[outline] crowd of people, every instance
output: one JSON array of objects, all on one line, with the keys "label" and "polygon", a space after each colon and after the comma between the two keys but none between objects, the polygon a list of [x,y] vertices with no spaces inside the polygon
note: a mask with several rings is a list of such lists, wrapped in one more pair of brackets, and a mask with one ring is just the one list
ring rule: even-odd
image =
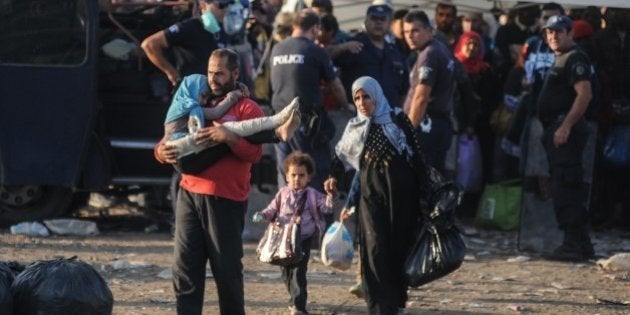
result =
[{"label": "crowd of people", "polygon": [[[630,47],[627,40],[630,29],[630,9],[588,7],[569,10],[555,3],[540,4],[520,2],[507,13],[491,17],[480,11],[458,12],[456,5],[438,2],[432,18],[420,8],[410,7],[396,10],[392,2],[376,0],[367,8],[361,31],[340,30],[331,0],[292,1],[254,0],[247,5],[229,0],[200,0],[200,14],[147,37],[141,45],[151,62],[166,75],[176,93],[172,104],[192,104],[176,118],[189,113],[192,106],[204,109],[197,119],[214,121],[195,128],[193,142],[201,148],[221,147],[223,152],[196,172],[182,171],[175,215],[175,258],[173,275],[178,314],[201,314],[206,265],[209,260],[218,289],[221,314],[244,314],[242,240],[251,166],[262,157],[261,143],[274,143],[279,191],[277,201],[251,219],[257,222],[279,215],[292,216],[299,196],[306,196],[307,191],[318,191],[314,208],[306,203],[303,235],[304,248],[308,250],[314,233],[333,221],[330,197],[340,189],[337,184],[347,171],[354,172],[348,200],[339,217],[346,218],[357,208],[361,292],[371,314],[396,314],[404,311],[407,296],[402,264],[421,218],[416,210],[419,196],[425,195],[430,168],[455,181],[458,173],[471,171],[457,166],[458,138],[477,138],[482,162],[480,184],[468,190],[460,215],[471,215],[484,184],[522,177],[529,151],[525,140],[532,124],[538,121],[544,131],[539,139],[548,164],[546,174],[523,180],[523,185],[553,199],[556,218],[565,237],[561,246],[545,257],[556,260],[581,261],[595,256],[588,232],[592,223],[605,224],[630,218],[630,198],[623,193],[630,185],[627,168],[607,164],[603,153],[604,139],[616,126],[630,124]],[[306,314],[306,261],[282,269],[293,314]],[[264,115],[257,103],[281,114],[274,122],[255,131],[270,130],[257,138],[243,137],[227,127],[237,122],[257,119]],[[156,160],[179,166],[182,148],[172,145],[173,120],[171,116],[165,124],[165,136],[155,148]],[[597,127],[594,172],[586,177],[582,158],[592,125]],[[339,143],[332,143],[336,128],[329,116],[330,109],[356,113],[344,129]],[[246,7],[249,19],[234,22],[232,13]],[[207,114],[216,107],[221,113]],[[500,26],[492,32],[493,21]]]}]

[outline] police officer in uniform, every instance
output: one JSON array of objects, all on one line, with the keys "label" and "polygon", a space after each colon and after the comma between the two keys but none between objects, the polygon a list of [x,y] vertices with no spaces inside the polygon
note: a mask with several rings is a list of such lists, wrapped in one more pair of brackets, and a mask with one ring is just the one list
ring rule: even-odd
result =
[{"label": "police officer in uniform", "polygon": [[593,69],[587,56],[572,39],[572,22],[568,16],[557,15],[550,18],[543,29],[549,45],[556,57],[542,87],[538,101],[538,115],[545,129],[542,140],[547,153],[552,179],[552,192],[554,208],[559,227],[564,233],[563,243],[550,254],[544,257],[548,259],[566,261],[581,261],[593,258],[594,252],[588,231],[587,196],[586,186],[583,182],[582,155],[588,136],[588,130],[584,114],[592,98],[591,81]]},{"label": "police officer in uniform", "polygon": [[279,187],[286,184],[282,163],[291,152],[300,151],[310,154],[315,161],[316,171],[311,182],[311,186],[319,190],[323,190],[323,183],[329,172],[329,167],[332,162],[332,155],[330,141],[334,135],[335,128],[323,107],[320,86],[321,81],[333,92],[337,106],[346,107],[348,103],[342,84],[336,73],[331,60],[325,50],[317,45],[315,41],[320,31],[320,16],[308,8],[298,13],[293,20],[293,30],[291,36],[278,43],[273,47],[270,58],[271,72],[272,104],[273,110],[280,111],[297,96],[299,97],[302,123],[300,127],[289,141],[275,144]]},{"label": "police officer in uniform", "polygon": [[368,8],[364,24],[365,31],[356,35],[353,39],[362,44],[362,49],[358,52],[347,51],[334,59],[334,63],[341,68],[341,79],[346,89],[346,94],[351,97],[351,87],[354,81],[362,76],[369,76],[377,80],[381,86],[389,104],[396,107],[401,107],[409,87],[409,71],[405,60],[395,44],[387,42],[386,37],[389,30],[391,10],[388,5],[373,5]]},{"label": "police officer in uniform", "polygon": [[410,72],[410,88],[404,103],[404,110],[415,127],[419,126],[422,133],[420,137],[420,144],[425,154],[427,163],[442,173],[446,171],[445,166],[446,154],[451,144],[451,140],[454,133],[451,117],[453,112],[453,97],[455,85],[455,58],[447,46],[439,40],[434,39],[430,22],[424,11],[413,10],[404,17],[403,24],[403,31],[406,40],[411,49],[417,52],[418,57]]},{"label": "police officer in uniform", "polygon": [[[175,24],[148,37],[143,41],[141,46],[150,61],[166,75],[173,86],[177,85],[182,78],[191,74],[207,74],[208,58],[215,49],[225,47],[225,33],[222,28],[222,22],[229,6],[234,1],[226,0],[200,0],[201,16],[191,18]],[[174,60],[167,57],[169,50]]]}]

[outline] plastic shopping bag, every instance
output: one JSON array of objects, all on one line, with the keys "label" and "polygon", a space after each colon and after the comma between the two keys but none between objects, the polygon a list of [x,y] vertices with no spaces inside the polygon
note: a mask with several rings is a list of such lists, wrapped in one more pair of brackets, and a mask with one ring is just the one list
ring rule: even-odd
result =
[{"label": "plastic shopping bag", "polygon": [[321,251],[321,259],[324,265],[343,270],[349,269],[351,265],[354,251],[351,237],[344,225],[340,222],[334,222],[327,230],[323,239]]},{"label": "plastic shopping bag", "polygon": [[618,126],[614,126],[606,137],[603,150],[604,161],[610,165],[620,167],[630,166],[630,126],[625,126],[622,125]]},{"label": "plastic shopping bag", "polygon": [[512,230],[518,228],[520,220],[522,193],[522,188],[520,183],[520,179],[515,179],[493,184],[487,184],[479,202],[475,223],[480,226],[491,228],[496,228],[504,230]]},{"label": "plastic shopping bag", "polygon": [[456,182],[467,192],[480,192],[483,186],[482,161],[481,150],[479,141],[477,136],[461,135],[458,142],[459,148]]}]

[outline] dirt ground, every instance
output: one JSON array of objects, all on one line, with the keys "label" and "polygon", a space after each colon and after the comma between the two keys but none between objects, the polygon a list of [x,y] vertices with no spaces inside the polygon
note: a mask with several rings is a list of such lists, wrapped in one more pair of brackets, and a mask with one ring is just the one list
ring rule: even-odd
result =
[{"label": "dirt ground", "polygon": [[[577,264],[545,261],[534,253],[519,252],[516,248],[517,232],[478,230],[467,237],[468,253],[461,268],[448,276],[416,289],[409,290],[408,314],[630,314],[630,277],[626,274],[612,274],[604,272],[593,262]],[[155,231],[156,216],[127,207],[113,207],[78,213],[98,223],[100,234],[92,236],[64,236],[32,237],[10,234],[8,229],[0,230],[0,261],[14,260],[26,265],[35,261],[75,256],[93,266],[106,280],[114,296],[114,314],[175,314],[175,305],[170,276],[173,242],[167,226]],[[244,272],[246,309],[249,314],[288,314],[287,294],[280,279],[279,268],[257,262],[255,252],[256,236],[262,228],[250,226],[249,222],[244,234],[245,242]],[[316,258],[311,259],[308,276],[309,299],[308,308],[312,314],[366,314],[365,302],[349,294],[347,290],[354,282],[355,266],[347,271],[338,271],[325,266]],[[618,252],[630,252],[630,231],[607,231],[594,232],[597,254],[606,257]],[[204,314],[218,314],[216,291],[210,271],[208,273],[204,310]]]}]

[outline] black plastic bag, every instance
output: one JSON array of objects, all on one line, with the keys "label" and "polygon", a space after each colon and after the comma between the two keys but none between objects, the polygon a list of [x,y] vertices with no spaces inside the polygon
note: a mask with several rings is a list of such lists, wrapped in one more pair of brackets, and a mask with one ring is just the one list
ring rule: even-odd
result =
[{"label": "black plastic bag", "polygon": [[434,219],[440,216],[446,216],[454,218],[454,212],[461,202],[464,192],[457,183],[451,182],[447,182],[436,187],[432,194],[430,202],[433,206],[429,215],[431,220],[436,220]]},{"label": "black plastic bag", "polygon": [[39,315],[43,314],[58,315],[72,315],[111,314],[113,306],[113,296],[107,284],[94,268],[86,263],[72,258],[36,262],[30,265],[16,277],[11,289],[13,296],[14,314],[29,315]]},{"label": "black plastic bag", "polygon": [[406,275],[410,286],[417,287],[442,277],[459,268],[463,261],[467,248],[460,231],[454,224],[455,211],[461,200],[464,191],[456,184],[451,182],[444,182],[442,178],[434,177],[431,194],[428,199],[430,213],[423,212],[423,223],[415,243],[411,249],[404,265]]},{"label": "black plastic bag", "polygon": [[428,222],[423,226],[418,238],[405,262],[405,273],[411,287],[417,287],[447,275],[460,267],[463,261],[466,250],[466,245],[458,228],[454,225],[447,226],[443,225],[438,225]]},{"label": "black plastic bag", "polygon": [[0,262],[0,308],[1,312],[5,312],[8,314],[12,314],[13,310],[13,300],[10,288],[14,280],[15,276],[18,273],[12,268],[14,263],[10,263]]}]

